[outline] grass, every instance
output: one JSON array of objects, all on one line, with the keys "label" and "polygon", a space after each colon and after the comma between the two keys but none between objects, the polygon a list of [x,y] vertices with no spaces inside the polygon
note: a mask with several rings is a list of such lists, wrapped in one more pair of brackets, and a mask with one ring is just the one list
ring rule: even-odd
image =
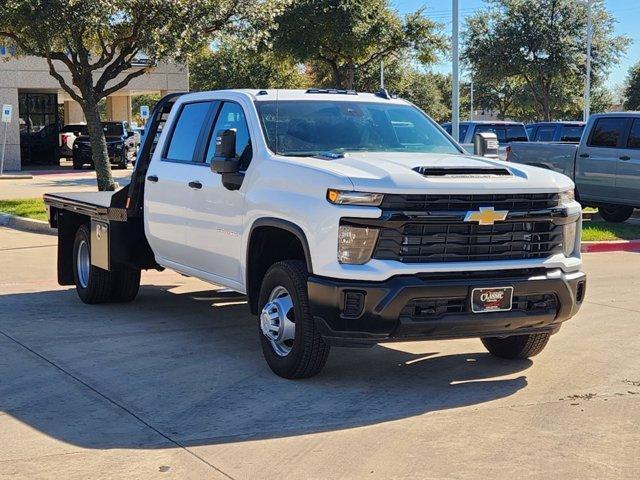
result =
[{"label": "grass", "polygon": [[0,212],[22,217],[47,221],[47,216],[45,204],[41,198],[33,198],[31,199],[0,200]]},{"label": "grass", "polygon": [[582,241],[600,241],[623,240],[633,240],[640,239],[640,226],[627,223],[611,223],[600,221],[583,221],[582,230]]}]

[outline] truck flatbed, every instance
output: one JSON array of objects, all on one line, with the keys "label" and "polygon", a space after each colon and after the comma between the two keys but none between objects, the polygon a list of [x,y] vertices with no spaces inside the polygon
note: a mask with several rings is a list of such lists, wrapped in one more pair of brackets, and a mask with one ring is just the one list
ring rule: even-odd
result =
[{"label": "truck flatbed", "polygon": [[119,221],[126,221],[127,215],[125,208],[112,207],[112,202],[115,192],[103,191],[105,192],[73,192],[61,194],[45,194],[44,197],[45,202],[49,207],[53,206],[57,208],[91,216],[92,218],[99,217],[106,217],[112,220]]}]

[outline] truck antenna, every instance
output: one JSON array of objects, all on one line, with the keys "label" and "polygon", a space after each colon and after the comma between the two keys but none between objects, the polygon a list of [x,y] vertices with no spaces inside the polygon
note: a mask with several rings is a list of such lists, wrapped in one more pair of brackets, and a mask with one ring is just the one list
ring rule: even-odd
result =
[{"label": "truck antenna", "polygon": [[384,60],[381,60],[380,69],[380,90],[384,90],[385,89],[384,80]]}]

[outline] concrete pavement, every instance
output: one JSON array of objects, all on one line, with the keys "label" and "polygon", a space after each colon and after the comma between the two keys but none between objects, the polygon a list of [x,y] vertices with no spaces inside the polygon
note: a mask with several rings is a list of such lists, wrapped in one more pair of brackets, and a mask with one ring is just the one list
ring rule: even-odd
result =
[{"label": "concrete pavement", "polygon": [[640,346],[639,253],[587,254],[585,267],[590,276],[586,301],[579,316],[565,325],[542,354],[531,361],[508,362],[489,357],[478,340],[466,340],[389,344],[368,350],[334,349],[323,373],[314,379],[292,382],[273,376],[261,357],[256,320],[249,314],[243,298],[170,272],[143,274],[144,285],[137,300],[129,305],[82,305],[71,288],[57,286],[55,275],[55,238],[0,228],[0,478],[429,478],[640,478]]},{"label": "concrete pavement", "polygon": [[[97,190],[96,176],[95,171],[87,168],[79,171],[73,170],[69,167],[52,170],[37,170],[29,171],[34,177],[30,179],[5,179],[0,182],[0,200],[33,198],[40,197],[45,193],[57,193],[73,191],[93,191]],[[132,167],[126,170],[112,170],[114,179],[122,185],[128,184],[132,171]]]}]

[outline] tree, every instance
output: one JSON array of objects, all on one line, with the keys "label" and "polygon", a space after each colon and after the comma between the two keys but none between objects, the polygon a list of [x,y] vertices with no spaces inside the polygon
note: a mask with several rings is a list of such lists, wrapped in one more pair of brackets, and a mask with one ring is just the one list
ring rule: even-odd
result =
[{"label": "tree", "polygon": [[[116,187],[111,174],[104,134],[100,120],[99,109],[100,100],[122,88],[135,78],[145,74],[161,61],[169,60],[182,61],[209,36],[231,27],[240,27],[255,33],[264,32],[273,17],[281,12],[280,0],[171,0],[50,0],[44,1],[22,0],[0,0],[0,41],[15,47],[18,54],[37,56],[46,59],[50,73],[68,94],[81,105],[87,121],[99,190],[112,190]],[[144,65],[135,64],[135,59],[143,59]]]},{"label": "tree", "polygon": [[389,5],[389,0],[297,0],[292,7],[288,8],[277,19],[278,28],[272,33],[275,50],[292,54],[297,61],[310,64],[317,77],[323,79],[328,73],[333,87],[352,89],[358,84],[358,76],[371,67],[378,69],[381,60],[409,55],[422,64],[433,63],[446,46],[446,38],[438,32],[439,25],[427,18],[421,10],[401,18]]},{"label": "tree", "polygon": [[[537,118],[547,120],[570,109],[571,104],[580,104],[585,73],[585,45],[587,14],[585,3],[578,0],[486,0],[490,7],[467,19],[463,50],[463,56],[474,72],[474,76],[479,76],[489,83],[512,79],[527,86]],[[615,19],[600,0],[593,5],[592,85],[597,86],[602,82],[610,67],[616,63],[629,44],[629,38],[614,35]]]},{"label": "tree", "polygon": [[234,88],[302,88],[310,86],[309,79],[304,70],[304,66],[296,64],[292,57],[282,53],[273,51],[264,45],[260,45],[255,48],[247,48],[244,42],[240,42],[234,37],[226,37],[213,48],[206,46],[201,49],[189,60],[190,85],[192,90],[210,90]]},{"label": "tree", "polygon": [[640,61],[629,69],[626,80],[624,90],[624,106],[625,110],[640,110]]}]

